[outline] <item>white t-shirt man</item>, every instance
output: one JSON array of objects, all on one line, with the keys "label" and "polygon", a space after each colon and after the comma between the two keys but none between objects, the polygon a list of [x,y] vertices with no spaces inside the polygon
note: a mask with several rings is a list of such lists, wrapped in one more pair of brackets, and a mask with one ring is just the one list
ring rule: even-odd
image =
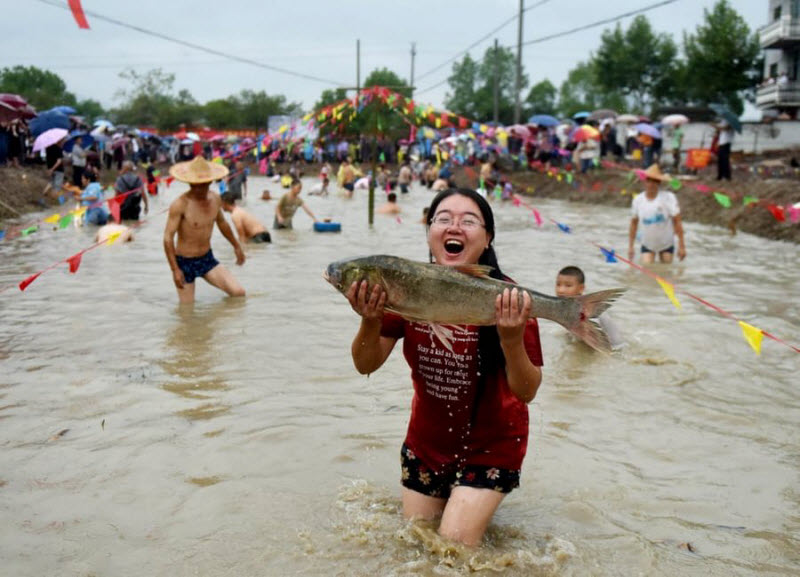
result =
[{"label": "white t-shirt man", "polygon": [[657,195],[652,201],[644,191],[633,198],[632,205],[632,217],[638,218],[641,228],[642,245],[654,253],[660,253],[674,245],[674,232],[673,218],[680,214],[678,200],[674,193],[660,190]]}]

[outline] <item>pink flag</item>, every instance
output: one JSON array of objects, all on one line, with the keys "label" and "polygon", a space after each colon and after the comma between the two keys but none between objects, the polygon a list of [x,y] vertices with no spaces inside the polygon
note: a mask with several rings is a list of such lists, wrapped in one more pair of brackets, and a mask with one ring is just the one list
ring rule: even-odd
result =
[{"label": "pink flag", "polygon": [[537,226],[541,226],[543,222],[543,220],[540,214],[537,209],[532,209],[533,214],[537,224]]}]

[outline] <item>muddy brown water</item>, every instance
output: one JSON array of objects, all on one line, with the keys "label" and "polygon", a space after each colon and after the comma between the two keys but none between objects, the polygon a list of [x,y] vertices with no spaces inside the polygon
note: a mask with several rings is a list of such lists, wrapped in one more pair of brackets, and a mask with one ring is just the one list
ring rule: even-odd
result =
[{"label": "muddy brown water", "polygon": [[[537,228],[526,209],[496,204],[497,249],[504,271],[525,286],[551,294],[557,270],[570,263],[586,270],[589,289],[631,287],[612,312],[628,343],[618,356],[597,355],[549,321],[541,324],[545,363],[543,384],[531,408],[530,447],[520,487],[502,503],[481,549],[469,552],[437,539],[434,526],[404,523],[399,512],[399,450],[407,423],[412,392],[408,369],[398,348],[380,371],[367,378],[354,372],[348,346],[359,321],[342,297],[320,278],[327,263],[346,256],[386,253],[422,260],[428,256],[420,214],[433,195],[416,187],[401,201],[402,219],[378,215],[373,229],[367,227],[363,192],[355,199],[306,197],[315,214],[342,222],[342,234],[315,234],[305,213],[295,216],[295,230],[275,233],[273,245],[248,247],[246,265],[235,268],[231,247],[215,232],[215,252],[249,291],[246,299],[229,299],[200,281],[195,307],[179,309],[161,244],[165,215],[154,214],[133,242],[88,252],[75,276],[62,267],[43,275],[23,293],[15,289],[0,294],[0,554],[3,574],[104,576],[349,575],[795,575],[800,571],[800,387],[798,354],[765,338],[761,357],[748,347],[737,324],[679,294],[683,307],[676,311],[655,282],[621,264],[607,264],[589,240],[625,249],[628,217],[626,209],[533,200],[542,213],[574,227],[569,236],[552,226]],[[739,317],[796,344],[800,339],[800,247],[691,223],[687,225],[688,260],[657,272]],[[15,282],[91,244],[89,229],[67,228],[0,243],[0,285]],[[270,225],[275,203],[250,198],[246,208]],[[175,186],[154,202],[157,213],[181,190]],[[257,197],[267,182],[251,178],[250,197]]]}]

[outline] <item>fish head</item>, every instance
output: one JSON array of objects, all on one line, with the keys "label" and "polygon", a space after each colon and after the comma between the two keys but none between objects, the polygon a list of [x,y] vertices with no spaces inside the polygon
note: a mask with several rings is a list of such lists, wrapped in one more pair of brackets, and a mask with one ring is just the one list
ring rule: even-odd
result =
[{"label": "fish head", "polygon": [[341,292],[346,293],[352,283],[363,280],[367,280],[370,285],[375,284],[379,282],[379,273],[374,266],[370,266],[367,260],[363,258],[352,258],[337,261],[330,263],[323,274],[323,278]]}]

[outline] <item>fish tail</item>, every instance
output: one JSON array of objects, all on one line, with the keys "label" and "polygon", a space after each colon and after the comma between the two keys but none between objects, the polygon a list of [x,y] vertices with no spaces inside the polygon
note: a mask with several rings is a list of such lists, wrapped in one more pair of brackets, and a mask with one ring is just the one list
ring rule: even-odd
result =
[{"label": "fish tail", "polygon": [[568,327],[570,331],[594,349],[604,352],[611,352],[612,348],[607,335],[596,319],[604,312],[624,293],[626,289],[610,289],[575,298],[580,304],[580,318],[576,326]]}]

